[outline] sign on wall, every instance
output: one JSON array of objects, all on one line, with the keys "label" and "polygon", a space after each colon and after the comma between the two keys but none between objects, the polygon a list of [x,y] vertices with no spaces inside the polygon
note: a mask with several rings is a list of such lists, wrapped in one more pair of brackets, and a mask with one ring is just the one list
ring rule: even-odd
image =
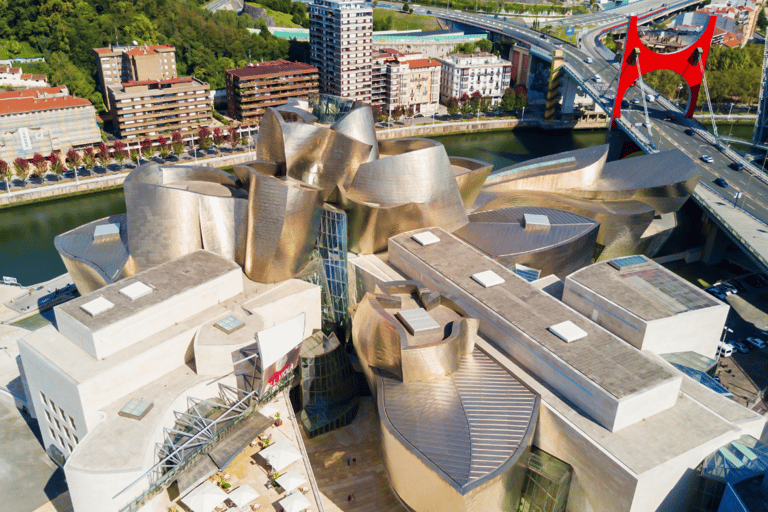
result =
[{"label": "sign on wall", "polygon": [[32,151],[32,143],[30,135],[28,128],[19,128],[18,132],[19,134],[21,146],[24,151]]},{"label": "sign on wall", "polygon": [[257,333],[257,346],[262,372],[262,377],[260,389],[258,395],[263,396],[276,386],[285,378],[292,378],[293,370],[298,366],[305,325],[305,313],[301,314],[287,321]]}]

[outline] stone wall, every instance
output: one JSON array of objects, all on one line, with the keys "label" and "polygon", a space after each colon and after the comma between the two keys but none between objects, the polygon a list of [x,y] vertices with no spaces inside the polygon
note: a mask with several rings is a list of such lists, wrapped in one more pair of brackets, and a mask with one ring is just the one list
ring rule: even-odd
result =
[{"label": "stone wall", "polygon": [[259,19],[263,19],[268,27],[275,27],[276,25],[274,18],[272,16],[268,16],[266,9],[246,4],[243,8],[242,13],[251,17],[254,21],[258,21]]}]

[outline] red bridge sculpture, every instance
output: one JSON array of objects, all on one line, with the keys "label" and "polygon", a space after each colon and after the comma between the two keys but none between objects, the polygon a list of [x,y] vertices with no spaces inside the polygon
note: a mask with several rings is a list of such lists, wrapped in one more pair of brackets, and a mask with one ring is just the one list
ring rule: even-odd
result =
[{"label": "red bridge sculpture", "polygon": [[[689,117],[693,115],[703,77],[702,69],[706,63],[708,52],[710,48],[716,20],[716,16],[710,16],[707,26],[697,41],[688,47],[673,53],[661,54],[655,52],[646,47],[641,41],[638,33],[636,16],[632,16],[628,25],[618,86],[613,111],[611,123],[611,130],[615,129],[615,119],[621,118],[621,102],[626,92],[642,74],[661,69],[674,71],[682,76],[687,83],[690,91],[684,117]],[[640,73],[637,66],[638,58],[640,62]]]}]

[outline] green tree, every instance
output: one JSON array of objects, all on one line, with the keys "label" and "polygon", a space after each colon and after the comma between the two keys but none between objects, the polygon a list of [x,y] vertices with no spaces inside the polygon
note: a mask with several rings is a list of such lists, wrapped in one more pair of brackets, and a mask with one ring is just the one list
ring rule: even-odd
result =
[{"label": "green tree", "polygon": [[126,35],[129,39],[137,41],[140,45],[151,45],[158,44],[161,39],[161,35],[158,29],[152,21],[143,14],[137,14],[130,25],[125,28]]},{"label": "green tree", "polygon": [[410,8],[408,1],[407,3],[406,1],[403,5],[402,9],[404,12],[408,12]]},{"label": "green tree", "polygon": [[759,30],[764,32],[768,26],[768,19],[766,16],[764,8],[759,8],[759,10],[757,18],[756,25]]},{"label": "green tree", "polygon": [[489,12],[497,12],[498,8],[498,6],[496,2],[490,1],[485,4],[486,10]]},{"label": "green tree", "polygon": [[493,43],[487,39],[480,39],[475,43],[477,48],[483,52],[490,52],[493,46]]},{"label": "green tree", "polygon": [[6,46],[6,47],[8,51],[11,55],[18,55],[21,51],[22,47],[20,43],[17,41],[9,41]]}]

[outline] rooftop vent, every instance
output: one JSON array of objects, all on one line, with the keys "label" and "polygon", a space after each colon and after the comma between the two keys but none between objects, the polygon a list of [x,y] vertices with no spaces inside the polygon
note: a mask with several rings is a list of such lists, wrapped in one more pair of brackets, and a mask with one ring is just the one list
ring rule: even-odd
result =
[{"label": "rooftop vent", "polygon": [[128,298],[132,301],[152,293],[153,289],[145,284],[139,281],[138,281],[118,291],[120,294]]},{"label": "rooftop vent", "polygon": [[136,398],[133,398],[117,413],[121,416],[137,420],[141,420],[153,407],[153,403]]},{"label": "rooftop vent", "polygon": [[618,270],[622,270],[631,267],[649,262],[644,256],[640,255],[634,255],[632,256],[623,257],[610,260],[608,263],[609,265]]},{"label": "rooftop vent", "polygon": [[530,214],[525,213],[524,216],[524,225],[523,227],[527,230],[545,230],[550,228],[550,224],[548,216],[544,215]]},{"label": "rooftop vent", "polygon": [[547,329],[552,333],[567,343],[569,343],[583,338],[587,336],[587,332],[586,332],[577,326],[571,321],[567,321],[551,326]]},{"label": "rooftop vent", "polygon": [[243,322],[234,316],[230,315],[220,320],[214,324],[214,326],[228,335],[245,326],[244,322]]},{"label": "rooftop vent", "polygon": [[93,237],[93,241],[97,243],[111,241],[115,240],[120,238],[120,223],[111,223],[109,224],[105,224],[99,225],[95,227]]},{"label": "rooftop vent", "polygon": [[113,308],[114,304],[108,300],[103,297],[99,297],[91,301],[80,306],[83,310],[93,317],[95,317]]},{"label": "rooftop vent", "polygon": [[396,315],[398,319],[413,336],[435,333],[440,331],[440,326],[428,312],[422,308],[415,308],[417,309],[403,310],[399,311]]},{"label": "rooftop vent", "polygon": [[440,238],[428,231],[418,233],[411,236],[412,239],[421,245],[425,246],[440,242]]},{"label": "rooftop vent", "polygon": [[472,279],[483,286],[483,287],[488,288],[505,282],[505,280],[491,270],[487,270],[479,273],[473,274],[471,277]]}]

